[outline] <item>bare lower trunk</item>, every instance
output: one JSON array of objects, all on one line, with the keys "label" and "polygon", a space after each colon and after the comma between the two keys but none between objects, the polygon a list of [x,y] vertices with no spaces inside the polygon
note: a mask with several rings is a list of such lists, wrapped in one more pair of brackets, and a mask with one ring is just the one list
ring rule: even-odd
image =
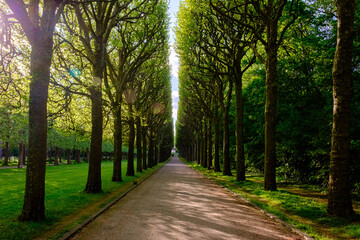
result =
[{"label": "bare lower trunk", "polygon": [[135,133],[134,120],[133,115],[132,106],[133,105],[129,104],[129,138],[128,143],[129,141],[128,152],[128,158],[127,171],[126,176],[133,176],[135,175],[134,168],[134,149]]},{"label": "bare lower trunk", "polygon": [[122,155],[122,134],[121,109],[121,105],[119,104],[114,111],[114,155],[113,168],[113,172],[112,181],[122,182],[122,171],[121,167]]},{"label": "bare lower trunk", "polygon": [[25,157],[23,157],[25,153],[24,152],[23,143],[20,143],[19,146],[19,155],[18,166],[16,167],[21,168],[23,167],[23,158]]},{"label": "bare lower trunk", "polygon": [[208,134],[207,133],[208,137],[208,157],[207,168],[210,169],[211,169],[212,165],[212,144],[213,146],[212,141],[212,125],[210,120],[208,124],[208,130],[207,128]]},{"label": "bare lower trunk", "polygon": [[196,161],[197,159],[197,149],[198,151],[197,144],[197,140],[195,137],[195,140],[193,144],[193,161]]},{"label": "bare lower trunk", "polygon": [[155,144],[154,147],[154,157],[155,155],[154,162],[154,166],[156,166],[159,162],[159,148],[157,144]]},{"label": "bare lower trunk", "polygon": [[54,165],[57,166],[59,165],[59,148],[57,147],[55,147],[55,156]]},{"label": "bare lower trunk", "polygon": [[143,158],[142,156],[143,164],[143,169],[146,170],[148,165],[147,164],[146,162],[147,158],[147,140],[145,128],[143,128],[142,132],[143,148]]},{"label": "bare lower trunk", "polygon": [[137,116],[136,119],[136,137],[137,155],[137,172],[142,172],[142,141],[141,136],[142,138],[142,131],[141,133],[142,128],[141,124],[141,120],[139,116]]},{"label": "bare lower trunk", "polygon": [[[88,177],[85,192],[90,193],[97,193],[102,191],[101,180],[101,172],[102,150],[102,135],[103,131],[102,100],[102,94],[100,86],[93,86],[91,90],[92,115],[92,129],[91,136],[90,153],[89,166]],[[102,72],[98,72],[95,76],[102,76]]]},{"label": "bare lower trunk", "polygon": [[243,108],[242,87],[242,76],[243,75],[239,74],[239,79],[235,79],[235,101],[236,123],[236,169],[237,167],[236,176],[236,180],[239,181],[245,181],[245,165],[244,146],[243,125],[243,114],[244,116]]},{"label": "bare lower trunk", "polygon": [[75,150],[75,160],[79,165],[81,162],[80,150]]},{"label": "bare lower trunk", "polygon": [[220,163],[220,156],[219,152],[220,148],[220,136],[219,121],[217,115],[215,120],[214,127],[214,171],[217,172],[221,172]]},{"label": "bare lower trunk", "polygon": [[8,164],[10,156],[9,143],[7,142],[5,142],[5,153],[4,162],[4,166],[8,166]]},{"label": "bare lower trunk", "polygon": [[205,119],[205,121],[203,134],[203,149],[202,166],[205,168],[207,168],[208,154],[208,145],[207,128],[207,124]]},{"label": "bare lower trunk", "polygon": [[154,159],[154,142],[153,138],[152,133],[150,133],[149,142],[148,158],[148,164],[149,168],[151,168],[155,165],[153,165]]},{"label": "bare lower trunk", "polygon": [[69,149],[67,149],[67,164],[70,165],[72,164],[71,159],[71,150]]},{"label": "bare lower trunk", "polygon": [[350,172],[350,166],[349,162],[350,156],[350,121],[351,103],[352,81],[352,72],[351,67],[353,44],[353,30],[355,1],[353,0],[345,0],[341,1],[337,1],[338,21],[338,26],[337,35],[338,39],[337,44],[333,67],[333,99],[334,103],[333,114],[332,139],[330,159],[329,191],[328,206],[328,214],[332,216],[343,217],[348,217],[354,215],[351,198],[351,191],[349,178]]},{"label": "bare lower trunk", "polygon": [[199,165],[201,161],[201,154],[202,156],[201,151],[202,147],[201,149],[201,143],[199,135],[198,134],[196,135],[197,141],[196,139],[197,143],[197,154],[196,158],[197,160],[197,164]]},{"label": "bare lower trunk", "polygon": [[267,52],[266,67],[266,94],[265,117],[265,138],[264,175],[264,190],[276,190],[276,152],[275,148],[276,144],[276,110],[277,92],[276,79],[277,57],[277,49],[269,47]]},{"label": "bare lower trunk", "polygon": [[229,115],[228,111],[225,111],[223,114],[223,175],[230,176],[232,176],[230,162],[230,142],[229,123]]},{"label": "bare lower trunk", "polygon": [[122,174],[121,168],[122,154],[122,124],[121,120],[122,114],[121,109],[122,99],[121,94],[117,95],[116,94],[117,103],[115,107],[114,108],[114,154],[113,171],[113,175],[111,180],[114,182],[122,182]]},{"label": "bare lower trunk", "polygon": [[52,47],[53,43],[51,38],[44,37],[39,34],[36,41],[32,44],[31,57],[31,75],[29,105],[29,143],[27,164],[26,173],[26,183],[23,210],[19,218],[20,221],[35,221],[45,219],[45,208],[44,204],[45,192],[45,179],[46,157],[47,133],[47,110],[48,88],[50,76],[50,69],[52,54]]}]

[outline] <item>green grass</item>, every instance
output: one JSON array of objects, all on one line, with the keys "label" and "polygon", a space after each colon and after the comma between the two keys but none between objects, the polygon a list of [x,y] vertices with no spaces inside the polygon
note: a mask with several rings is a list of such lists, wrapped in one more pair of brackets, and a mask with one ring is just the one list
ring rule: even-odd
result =
[{"label": "green grass", "polygon": [[263,190],[263,177],[255,176],[247,176],[247,181],[237,182],[235,178],[235,171],[232,176],[223,176],[222,173],[216,173],[211,170],[208,170],[192,162],[186,163],[191,167],[200,172],[209,178],[229,189],[252,202],[268,212],[277,216],[282,220],[291,224],[305,232],[310,236],[316,239],[360,239],[360,215],[358,212],[353,218],[349,219],[331,218],[327,216],[326,209],[326,204],[308,197],[303,197],[285,189],[279,188],[278,191],[267,191]]},{"label": "green grass", "polygon": [[[0,193],[0,239],[30,239],[43,233],[60,221],[63,217],[77,212],[95,202],[100,200],[121,187],[127,183],[135,182],[140,176],[147,175],[154,171],[156,168],[146,170],[141,173],[136,173],[136,177],[126,177],[126,162],[123,160],[122,165],[124,183],[112,182],[111,179],[113,168],[113,162],[102,162],[102,180],[103,192],[99,194],[88,194],[83,192],[86,183],[88,171],[88,164],[65,165],[57,166],[47,166],[46,171],[46,193],[45,197],[46,217],[46,221],[38,222],[28,222],[22,223],[17,221],[17,218],[20,214],[22,209],[25,183],[25,169],[0,169],[0,184],[1,188]],[[68,223],[74,225],[81,221],[80,219],[75,223]]]}]

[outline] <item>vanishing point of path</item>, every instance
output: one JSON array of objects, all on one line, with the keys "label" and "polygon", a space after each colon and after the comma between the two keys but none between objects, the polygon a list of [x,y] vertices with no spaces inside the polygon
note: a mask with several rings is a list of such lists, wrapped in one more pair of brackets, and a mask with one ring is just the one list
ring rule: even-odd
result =
[{"label": "vanishing point of path", "polygon": [[234,196],[183,163],[175,156],[171,161],[151,177],[136,188],[79,232],[73,239],[130,240],[162,240],[183,239],[193,240],[224,239],[228,240],[243,239],[271,239],[275,240],[284,239],[302,239],[288,229]]}]

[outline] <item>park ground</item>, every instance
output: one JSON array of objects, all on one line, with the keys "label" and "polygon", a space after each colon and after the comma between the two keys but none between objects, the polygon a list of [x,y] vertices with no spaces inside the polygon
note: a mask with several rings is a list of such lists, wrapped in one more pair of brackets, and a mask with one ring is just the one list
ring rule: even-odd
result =
[{"label": "park ground", "polygon": [[[245,182],[236,182],[234,177],[229,177],[203,168],[192,162],[187,164],[210,179],[211,183],[206,180],[201,184],[196,182],[200,175],[193,179],[188,176],[189,168],[174,170],[178,177],[171,178],[165,175],[165,179],[158,179],[157,174],[144,183],[145,195],[131,199],[133,205],[141,206],[138,213],[135,212],[135,220],[140,220],[139,226],[146,226],[146,222],[156,222],[167,225],[172,221],[175,225],[180,223],[179,228],[173,228],[181,233],[187,232],[185,223],[194,221],[201,224],[191,230],[197,230],[201,233],[208,233],[221,232],[223,227],[228,228],[222,224],[215,224],[217,218],[211,220],[217,213],[208,209],[202,209],[201,202],[205,205],[212,206],[217,204],[218,191],[213,188],[214,183],[228,189],[232,192],[249,200],[254,204],[279,218],[283,221],[291,224],[315,239],[360,239],[359,202],[353,202],[356,213],[355,217],[349,220],[326,217],[326,192],[317,188],[312,188],[287,184],[280,182],[278,192],[267,192],[262,190],[263,177],[256,175],[248,175]],[[148,170],[143,173],[137,173],[135,177],[125,177],[125,170],[123,183],[111,183],[112,162],[102,163],[103,194],[87,194],[83,192],[86,180],[88,164],[82,164],[51,166],[47,166],[46,183],[46,206],[47,220],[39,223],[19,223],[16,219],[21,211],[25,177],[25,169],[0,169],[0,183],[2,187],[0,193],[1,204],[0,225],[0,239],[58,239],[75,226],[126,191],[150,175],[163,165]],[[172,203],[170,210],[164,209],[164,213],[141,217],[144,204],[135,203],[139,200],[146,201],[146,194],[157,200],[157,212],[164,205],[160,201]],[[190,191],[173,189],[173,192],[159,193],[159,189],[171,190],[175,185],[185,185],[184,179],[192,183],[187,183]],[[120,215],[132,208],[131,203],[119,204],[126,207],[120,209]],[[201,198],[207,191],[214,195],[205,201]],[[157,182],[153,187],[145,185],[149,180]],[[163,218],[168,214],[175,214],[177,218],[169,215],[167,220]],[[241,210],[233,210],[235,214],[240,214]],[[159,237],[158,228],[153,234]],[[122,169],[126,170],[126,164],[124,160]],[[209,222],[210,226],[204,227],[204,222]],[[179,163],[177,161],[173,167],[178,168]],[[173,212],[175,207],[181,212]],[[190,209],[187,214],[182,209]],[[191,198],[197,204],[189,202]],[[237,233],[228,233],[234,237]],[[244,217],[237,217],[237,222]],[[246,205],[246,209],[253,207]],[[165,167],[161,172],[167,171]],[[125,213],[124,218],[129,217]],[[124,233],[128,232],[121,228]]]}]

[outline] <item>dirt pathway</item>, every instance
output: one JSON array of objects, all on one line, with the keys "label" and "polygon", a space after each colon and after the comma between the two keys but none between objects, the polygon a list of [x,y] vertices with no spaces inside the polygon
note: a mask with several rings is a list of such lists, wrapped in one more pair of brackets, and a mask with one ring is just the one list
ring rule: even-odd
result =
[{"label": "dirt pathway", "polygon": [[244,202],[234,197],[229,193],[184,164],[178,158],[173,159],[153,176],[127,195],[112,207],[79,232],[73,239],[118,239],[134,240],[143,239],[149,240],[196,239],[202,240],[215,239],[272,239],[276,240],[283,239],[302,239],[280,224],[270,219]]}]

